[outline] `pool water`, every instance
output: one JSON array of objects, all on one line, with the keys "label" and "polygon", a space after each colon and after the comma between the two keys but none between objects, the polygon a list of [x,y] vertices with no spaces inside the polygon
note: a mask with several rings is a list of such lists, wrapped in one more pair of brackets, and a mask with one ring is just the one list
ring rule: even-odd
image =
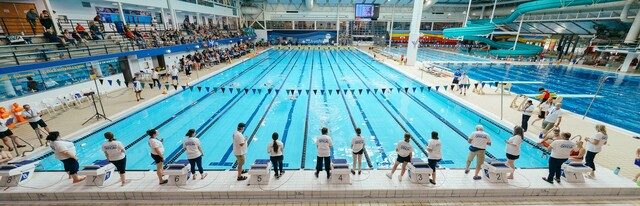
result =
[{"label": "pool water", "polygon": [[[232,169],[236,160],[232,150],[232,134],[239,122],[247,123],[244,135],[250,137],[246,162],[250,163],[257,159],[268,159],[266,148],[273,132],[278,132],[284,145],[284,162],[287,169],[315,169],[316,151],[314,141],[323,126],[328,127],[334,143],[332,157],[352,160],[350,145],[355,126],[361,128],[366,141],[366,156],[363,160],[363,168],[389,168],[396,157],[395,146],[407,131],[413,136],[414,158],[427,158],[424,148],[433,130],[439,132],[443,147],[443,159],[442,166],[450,168],[464,168],[468,146],[465,138],[474,130],[475,125],[482,124],[493,139],[493,145],[487,149],[489,157],[505,159],[505,140],[511,136],[510,129],[496,123],[439,93],[389,67],[375,61],[367,55],[357,50],[269,50],[192,86],[202,87],[202,91],[186,89],[103,127],[88,135],[75,140],[80,164],[85,165],[105,158],[99,147],[104,142],[103,133],[110,130],[127,147],[128,170],[146,170],[154,168],[145,133],[146,129],[157,128],[160,134],[158,138],[164,138],[165,156],[169,163],[187,158],[181,147],[187,129],[195,128],[202,143],[204,155],[203,162],[206,169]],[[522,157],[515,163],[519,168],[540,168],[548,165],[543,151],[525,142],[522,146]],[[36,158],[42,160],[43,170],[62,170],[61,163],[48,154]]]},{"label": "pool water", "polygon": [[[541,84],[516,84],[512,85],[512,91],[521,94],[532,94],[539,93],[537,89],[543,87],[559,94],[586,94],[590,96],[579,98],[563,98],[563,104],[564,109],[583,115],[588,107],[592,99],[598,88],[603,77],[609,76],[598,95],[602,98],[596,98],[587,116],[640,134],[640,97],[640,75],[629,75],[585,69],[574,67],[547,65],[527,65],[515,66],[499,65],[477,66],[464,65],[462,66],[452,66],[448,68],[453,71],[457,68],[467,72],[471,78],[480,81],[536,81],[545,82]],[[583,135],[591,135],[592,129],[588,128]]]},{"label": "pool water", "polygon": [[[454,62],[468,61],[475,62],[488,62],[489,60],[481,58],[474,57],[466,55],[453,53],[449,52],[439,51],[434,49],[424,48],[418,48],[417,61],[423,62],[426,57],[428,61]],[[396,54],[406,54],[407,50],[406,48],[391,48],[390,51]]]}]

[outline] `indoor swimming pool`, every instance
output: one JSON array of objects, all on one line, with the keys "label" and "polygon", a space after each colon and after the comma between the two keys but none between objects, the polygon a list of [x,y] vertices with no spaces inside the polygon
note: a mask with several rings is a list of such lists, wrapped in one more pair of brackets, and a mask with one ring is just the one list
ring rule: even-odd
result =
[{"label": "indoor swimming pool", "polygon": [[[363,168],[389,168],[396,157],[395,144],[402,139],[405,131],[413,135],[414,158],[426,158],[425,146],[434,130],[439,132],[443,147],[443,159],[441,166],[449,168],[464,168],[469,145],[466,140],[477,124],[482,124],[493,139],[493,145],[487,148],[487,156],[505,159],[505,140],[509,138],[511,129],[496,123],[445,96],[356,50],[281,50],[271,49],[196,84],[192,91],[188,88],[93,131],[86,136],[73,138],[77,149],[80,165],[86,165],[105,158],[99,147],[104,143],[103,132],[111,131],[127,148],[128,170],[148,170],[155,167],[149,153],[145,131],[154,128],[158,130],[164,141],[166,164],[187,158],[182,149],[182,141],[188,129],[195,128],[202,143],[204,153],[203,162],[207,170],[234,169],[235,157],[232,152],[232,134],[239,122],[248,124],[243,134],[249,137],[247,160],[248,165],[256,159],[268,159],[266,148],[273,132],[278,132],[284,145],[284,161],[286,169],[315,169],[316,150],[314,140],[324,125],[329,129],[334,145],[331,155],[335,158],[346,158],[350,163],[352,158],[350,146],[355,127],[360,127],[366,140],[366,156],[363,160]],[[528,141],[522,145],[522,155],[515,165],[520,168],[542,168],[547,166],[547,156]],[[61,163],[48,152],[35,158],[41,160],[42,167],[38,170],[55,171],[63,170]]]},{"label": "indoor swimming pool", "polygon": [[537,94],[539,87],[544,87],[558,94],[573,94],[580,95],[580,98],[573,97],[563,98],[563,108],[581,115],[585,113],[597,90],[603,77],[608,77],[594,102],[587,116],[640,134],[640,91],[640,75],[628,75],[585,69],[577,67],[542,65],[529,65],[515,66],[499,65],[471,66],[467,65],[461,66],[456,65],[448,67],[452,71],[459,68],[469,73],[470,78],[480,81],[536,81],[545,82],[541,84],[513,84],[512,91],[521,94]]},{"label": "indoor swimming pool", "polygon": [[[460,54],[456,54],[451,52],[439,51],[434,49],[426,48],[419,48],[416,60],[422,62],[426,57],[428,61],[454,62],[461,62],[465,61],[476,62],[488,62],[489,60],[481,58]],[[407,50],[406,48],[391,48],[390,51],[396,54],[406,54]]]}]

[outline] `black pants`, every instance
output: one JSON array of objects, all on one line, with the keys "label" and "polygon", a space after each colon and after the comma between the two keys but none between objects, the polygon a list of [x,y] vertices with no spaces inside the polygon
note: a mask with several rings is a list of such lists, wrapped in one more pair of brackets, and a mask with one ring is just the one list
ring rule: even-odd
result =
[{"label": "black pants", "polygon": [[588,150],[585,156],[585,165],[589,167],[594,171],[596,170],[594,162],[595,157],[597,153],[589,151]]},{"label": "black pants", "polygon": [[547,180],[552,181],[554,177],[554,175],[556,179],[560,179],[561,175],[561,167],[563,163],[567,161],[567,159],[557,159],[553,157],[550,157],[549,160],[549,173],[547,179]]},{"label": "black pants", "polygon": [[153,79],[153,80],[154,87],[158,87],[156,86],[161,85],[160,81],[158,80],[160,79]]},{"label": "black pants", "polygon": [[526,132],[528,128],[528,122],[531,116],[529,115],[527,115],[523,114],[522,117],[521,127],[523,128],[524,132]]},{"label": "black pants", "polygon": [[283,156],[281,155],[279,156],[271,156],[270,159],[272,163],[273,167],[273,169],[276,175],[279,175],[283,173]]},{"label": "black pants", "polygon": [[316,172],[318,172],[322,171],[323,163],[324,160],[324,167],[326,172],[329,177],[330,173],[330,157],[317,157],[316,168]]},{"label": "black pants", "polygon": [[36,33],[36,29],[37,25],[35,20],[28,20],[28,24],[29,23],[32,30],[35,35]]},{"label": "black pants", "polygon": [[199,157],[192,159],[188,159],[188,160],[190,164],[191,173],[194,174],[195,174],[195,168],[197,164],[198,170],[198,172],[201,174],[203,174],[202,157],[203,156],[199,156]]}]

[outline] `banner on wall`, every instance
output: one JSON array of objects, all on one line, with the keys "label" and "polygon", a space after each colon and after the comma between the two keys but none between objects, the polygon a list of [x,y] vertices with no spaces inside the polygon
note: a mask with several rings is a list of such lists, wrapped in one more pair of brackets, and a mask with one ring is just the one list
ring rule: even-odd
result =
[{"label": "banner on wall", "polygon": [[[153,21],[153,16],[152,12],[145,11],[133,10],[123,9],[123,13],[127,23],[134,23],[151,24]],[[116,21],[122,21],[119,15],[119,11],[117,8],[101,7],[96,6],[95,8],[102,21],[106,23],[112,23]]]},{"label": "banner on wall", "polygon": [[268,38],[272,43],[276,45],[281,44],[289,44],[287,43],[296,44],[301,44],[322,45],[331,44],[336,41],[336,31],[316,31],[284,30],[275,30],[268,32]]}]

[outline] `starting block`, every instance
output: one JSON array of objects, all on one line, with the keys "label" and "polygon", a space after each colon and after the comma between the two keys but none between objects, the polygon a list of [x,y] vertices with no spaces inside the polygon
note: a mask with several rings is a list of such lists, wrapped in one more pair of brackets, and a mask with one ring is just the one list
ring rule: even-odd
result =
[{"label": "starting block", "polygon": [[249,184],[265,185],[269,183],[270,179],[270,173],[272,165],[270,160],[268,159],[256,159],[252,165],[251,164],[250,169],[248,172],[250,175]]},{"label": "starting block", "polygon": [[513,170],[508,166],[507,167],[506,162],[491,161],[487,161],[482,164],[482,168],[484,171],[485,176],[488,180],[489,182],[494,183],[508,183],[507,174]]},{"label": "starting block", "polygon": [[79,171],[77,175],[86,176],[87,179],[85,184],[87,185],[100,186],[104,186],[105,183],[110,180],[115,170],[115,166],[107,160],[96,161],[93,165],[86,165]]},{"label": "starting block", "polygon": [[430,183],[429,179],[431,179],[429,177],[433,171],[432,168],[429,167],[428,162],[426,162],[419,158],[412,158],[411,162],[407,166],[407,168],[409,179],[412,183],[418,183],[423,184]]},{"label": "starting block", "polygon": [[0,177],[1,175],[0,184],[1,187],[13,187],[18,186],[18,184],[22,182],[27,181],[33,176],[35,169],[36,165],[40,161],[28,160],[17,162],[10,162],[6,165],[1,165],[0,168]]},{"label": "starting block", "polygon": [[180,160],[178,161],[177,161],[172,164],[168,164],[166,170],[165,168],[164,174],[169,175],[170,182],[171,181],[172,181],[177,185],[186,185],[187,180],[191,177],[190,164],[187,160]]},{"label": "starting block", "polygon": [[567,182],[572,183],[584,183],[585,181],[585,177],[584,179],[583,173],[587,173],[592,171],[592,169],[584,164],[585,163],[575,162],[567,162],[562,165],[562,176]]},{"label": "starting block", "polygon": [[332,169],[330,183],[335,184],[351,184],[350,177],[350,170],[349,165],[346,159],[332,159],[331,164]]}]

